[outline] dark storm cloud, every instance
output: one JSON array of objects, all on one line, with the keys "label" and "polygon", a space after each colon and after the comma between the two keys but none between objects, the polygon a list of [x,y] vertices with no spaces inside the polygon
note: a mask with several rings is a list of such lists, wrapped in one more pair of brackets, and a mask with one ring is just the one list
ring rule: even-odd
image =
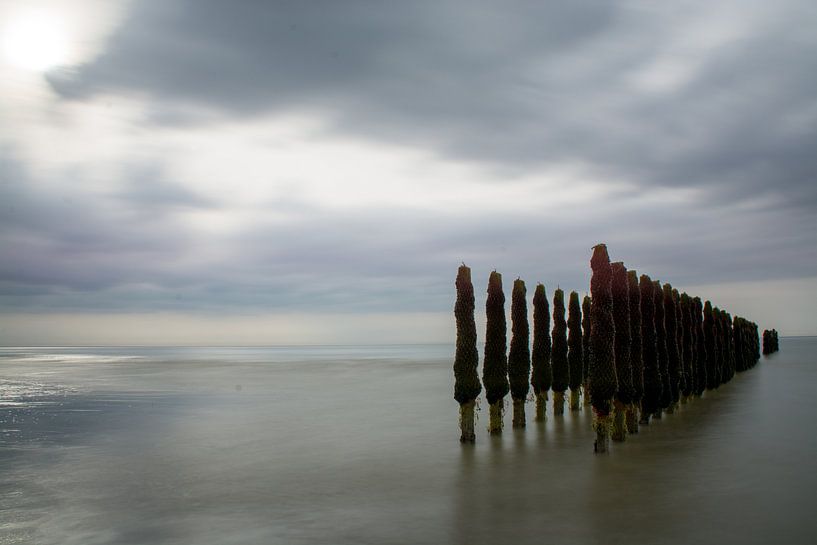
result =
[{"label": "dark storm cloud", "polygon": [[[424,147],[451,156],[489,162],[511,174],[554,161],[591,163],[600,174],[645,186],[693,186],[711,189],[709,197],[723,201],[776,193],[792,204],[813,209],[817,201],[817,157],[811,143],[817,139],[817,43],[808,37],[817,19],[808,2],[787,2],[771,10],[755,3],[744,10],[767,9],[770,15],[747,18],[747,30],[715,47],[696,49],[698,24],[715,21],[726,28],[742,22],[743,7],[736,3],[731,17],[690,4],[681,10],[634,3],[586,2],[407,2],[376,6],[366,2],[283,2],[135,1],[132,12],[98,59],[72,73],[52,76],[52,86],[66,97],[85,98],[106,90],[147,92],[170,106],[153,117],[154,122],[191,124],[197,116],[183,107],[192,102],[235,116],[302,108],[322,111],[334,129]],[[691,75],[656,91],[632,83],[638,74],[652,67],[660,74],[678,64]]]}]

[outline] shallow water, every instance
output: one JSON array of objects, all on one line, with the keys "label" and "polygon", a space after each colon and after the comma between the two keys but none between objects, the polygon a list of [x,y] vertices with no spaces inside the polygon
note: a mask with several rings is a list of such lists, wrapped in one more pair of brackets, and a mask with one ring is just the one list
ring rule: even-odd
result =
[{"label": "shallow water", "polygon": [[593,434],[587,410],[516,431],[491,439],[484,431],[488,408],[482,407],[476,446],[460,446],[451,368],[452,346],[174,349],[114,348],[0,349],[0,544],[319,544],[678,543],[804,544],[817,542],[814,502],[817,498],[817,394],[817,338],[784,338],[780,351],[718,389],[653,423],[603,457],[592,453]]}]

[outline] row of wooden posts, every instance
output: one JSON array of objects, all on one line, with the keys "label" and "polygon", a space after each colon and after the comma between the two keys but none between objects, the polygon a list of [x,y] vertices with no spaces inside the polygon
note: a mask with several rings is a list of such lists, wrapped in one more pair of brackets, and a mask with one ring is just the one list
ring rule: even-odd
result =
[{"label": "row of wooden posts", "polygon": [[501,274],[495,271],[489,276],[482,384],[477,369],[479,359],[474,311],[474,294],[470,270],[464,263],[459,269],[456,282],[457,296],[455,307],[457,339],[454,367],[455,382],[454,397],[460,405],[461,442],[475,442],[475,403],[484,386],[489,408],[489,434],[499,434],[503,428],[504,397],[510,392],[513,402],[513,427],[526,427],[525,404],[531,386],[536,400],[536,421],[544,421],[549,390],[553,390],[553,414],[563,415],[566,391],[570,390],[569,409],[580,410],[582,391],[586,405],[593,405],[596,452],[607,452],[610,436],[615,441],[625,441],[627,434],[637,433],[639,424],[648,424],[650,420],[675,411],[676,406],[730,381],[735,373],[753,368],[760,356],[757,325],[689,295],[627,268],[621,262],[611,263],[604,243],[593,248],[590,293],[579,304],[579,294],[571,291],[565,320],[564,291],[556,289],[553,300],[553,329],[544,285],[537,284],[533,297],[533,341],[531,347],[525,284],[520,278],[514,282],[511,303],[512,337],[507,351],[507,327]]}]

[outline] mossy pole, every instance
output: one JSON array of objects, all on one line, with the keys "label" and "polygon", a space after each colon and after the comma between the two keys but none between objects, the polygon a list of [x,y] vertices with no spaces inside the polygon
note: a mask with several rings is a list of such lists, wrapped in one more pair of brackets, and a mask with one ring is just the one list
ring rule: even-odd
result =
[{"label": "mossy pole", "polygon": [[707,363],[708,359],[706,345],[706,338],[704,329],[703,306],[701,299],[695,296],[692,301],[693,309],[693,320],[695,332],[695,347],[696,359],[694,392],[697,397],[701,396],[705,390],[707,385]]},{"label": "mossy pole", "polygon": [[742,336],[743,350],[743,357],[744,371],[751,369],[753,365],[753,352],[752,329],[752,323],[748,320],[743,320]]},{"label": "mossy pole", "polygon": [[719,330],[719,340],[721,351],[720,366],[721,380],[721,384],[726,384],[729,380],[729,346],[727,342],[727,326],[725,322],[726,310],[720,309],[717,317]]},{"label": "mossy pole", "polygon": [[743,339],[744,331],[743,318],[739,316],[735,316],[733,320],[733,331],[735,350],[735,368],[736,372],[741,372],[746,369],[745,358],[745,343]]},{"label": "mossy pole", "polygon": [[748,320],[743,320],[742,342],[744,347],[744,370],[749,370],[755,365],[754,356],[757,339],[753,334],[754,330],[754,323]]},{"label": "mossy pole", "polygon": [[750,334],[752,341],[752,349],[751,366],[754,367],[758,362],[760,358],[760,348],[758,331],[758,327],[756,323],[752,322],[750,330]]},{"label": "mossy pole", "polygon": [[589,374],[591,353],[590,348],[590,340],[591,324],[590,320],[591,308],[591,298],[586,294],[583,299],[582,304],[582,338],[583,368],[582,372],[583,378],[584,405],[590,406],[589,386],[590,378]]},{"label": "mossy pole", "polygon": [[686,375],[685,360],[686,354],[685,335],[683,327],[684,325],[683,312],[680,294],[677,289],[673,289],[672,294],[676,311],[676,342],[678,347],[679,361],[679,398],[681,402],[686,402],[686,398],[683,393],[686,387]]},{"label": "mossy pole", "polygon": [[553,375],[552,388],[554,393],[553,406],[554,415],[562,415],[564,411],[564,394],[569,385],[568,347],[566,333],[567,326],[565,319],[564,292],[558,287],[554,294],[553,309],[552,354],[552,371]]},{"label": "mossy pole", "polygon": [[751,366],[754,367],[758,362],[760,358],[760,354],[759,333],[758,326],[755,322],[751,322],[751,327],[750,334],[752,342],[752,349]]},{"label": "mossy pole", "polygon": [[682,402],[688,401],[694,390],[695,350],[693,319],[692,300],[687,293],[682,293],[680,297],[681,322],[683,354],[682,358],[683,362],[684,380],[682,391]]},{"label": "mossy pole", "polygon": [[455,379],[454,397],[460,406],[460,420],[461,436],[460,441],[464,443],[471,443],[475,442],[474,424],[475,420],[475,402],[482,389],[478,374],[478,358],[476,325],[474,315],[475,301],[470,268],[463,264],[459,268],[455,283],[457,295],[454,310],[457,331],[455,357],[453,367]]},{"label": "mossy pole", "polygon": [[654,281],[655,321],[658,365],[662,383],[661,396],[657,410],[652,414],[656,418],[661,418],[663,410],[669,408],[672,402],[672,392],[670,382],[666,324],[665,319],[665,310],[664,297],[662,287],[659,281]]},{"label": "mossy pole", "polygon": [[724,374],[723,370],[725,357],[725,348],[723,344],[723,337],[721,311],[718,307],[713,307],[712,311],[713,317],[713,330],[716,359],[715,357],[714,384],[716,389],[724,382],[723,379]]},{"label": "mossy pole", "polygon": [[532,372],[531,377],[531,382],[536,398],[536,410],[535,421],[540,422],[545,420],[547,396],[552,382],[550,324],[550,312],[544,285],[538,284],[535,290],[533,300],[533,343],[531,357]]},{"label": "mossy pole", "polygon": [[752,366],[752,351],[751,328],[750,320],[742,320],[742,334],[741,338],[743,346],[743,370],[749,370]]},{"label": "mossy pole", "polygon": [[615,364],[615,355],[614,350],[615,336],[611,282],[612,278],[612,271],[606,245],[600,244],[594,247],[591,262],[592,273],[590,286],[592,299],[591,314],[591,378],[590,388],[591,402],[594,412],[594,428],[596,432],[595,453],[608,452],[609,439],[612,423],[613,401],[618,388]]},{"label": "mossy pole", "polygon": [[486,336],[483,369],[483,382],[490,411],[488,432],[492,434],[501,434],[503,426],[503,401],[509,390],[507,352],[507,326],[505,314],[505,298],[502,287],[502,275],[494,271],[490,274],[488,288],[488,295],[486,303]]},{"label": "mossy pole", "polygon": [[779,335],[776,329],[772,329],[770,330],[764,330],[762,334],[762,355],[769,355],[779,351]]},{"label": "mossy pole", "polygon": [[657,336],[655,322],[655,285],[648,275],[641,275],[639,281],[641,317],[642,355],[643,367],[643,380],[644,388],[641,406],[641,424],[649,424],[650,417],[660,409],[660,402],[662,394],[662,381],[657,352]]},{"label": "mossy pole", "polygon": [[630,358],[632,373],[633,399],[627,411],[627,428],[629,433],[633,434],[638,433],[639,411],[644,389],[644,385],[641,307],[641,297],[636,270],[627,270],[629,301],[630,333]]},{"label": "mossy pole", "polygon": [[526,298],[526,288],[523,280],[517,279],[514,283],[512,294],[511,312],[512,324],[512,336],[508,360],[508,366],[510,389],[513,402],[513,417],[512,424],[514,428],[522,428],[526,427],[525,404],[529,389],[531,358],[529,345],[530,336]]},{"label": "mossy pole", "polygon": [[719,384],[719,378],[717,372],[717,347],[715,322],[711,302],[707,300],[704,305],[703,316],[703,324],[704,340],[706,357],[705,364],[706,376],[705,386],[707,390],[715,389]]},{"label": "mossy pole", "polygon": [[726,383],[733,378],[735,374],[736,360],[735,353],[734,334],[732,328],[732,317],[728,312],[723,311],[724,340],[726,348]]},{"label": "mossy pole", "polygon": [[758,363],[760,356],[760,347],[758,333],[758,327],[756,323],[747,320],[745,325],[746,367],[747,370],[753,368]]},{"label": "mossy pole", "polygon": [[632,368],[630,358],[630,350],[631,340],[629,306],[629,285],[626,268],[622,262],[616,262],[611,264],[611,278],[612,312],[614,324],[614,358],[617,381],[617,389],[614,402],[614,419],[612,433],[612,440],[620,442],[626,440],[627,432],[627,412],[633,400],[634,396],[632,381]]},{"label": "mossy pole", "polygon": [[583,379],[583,348],[581,324],[582,318],[581,308],[577,291],[571,291],[569,297],[567,326],[568,328],[568,356],[570,401],[569,406],[570,410],[575,411],[580,410],[581,406],[581,399],[580,395]]},{"label": "mossy pole", "polygon": [[673,413],[680,399],[680,390],[679,392],[681,360],[678,347],[677,316],[675,301],[672,286],[668,283],[664,283],[663,290],[665,319],[667,354],[668,354],[667,367],[669,375],[669,384],[671,397],[668,405],[664,406],[668,413]]}]

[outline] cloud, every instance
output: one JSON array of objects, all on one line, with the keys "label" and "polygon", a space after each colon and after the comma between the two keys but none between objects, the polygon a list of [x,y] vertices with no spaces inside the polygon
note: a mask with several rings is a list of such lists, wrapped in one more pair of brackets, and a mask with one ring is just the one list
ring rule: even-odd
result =
[{"label": "cloud", "polygon": [[103,92],[146,93],[167,106],[152,119],[157,123],[211,123],[214,110],[226,116],[247,116],[300,109],[321,112],[329,129],[431,150],[446,156],[490,163],[510,175],[553,163],[589,163],[603,176],[623,178],[642,187],[699,187],[719,201],[781,195],[786,204],[811,208],[817,200],[817,161],[808,144],[817,134],[817,73],[810,69],[817,52],[811,29],[817,16],[807,2],[788,2],[772,8],[762,3],[726,2],[714,9],[709,3],[657,8],[636,3],[572,2],[558,3],[515,2],[510,4],[415,2],[376,8],[361,2],[278,3],[167,2],[138,2],[103,54],[68,77],[51,79],[55,89],[67,97],[90,97]]},{"label": "cloud", "polygon": [[[654,197],[611,199],[603,206],[584,200],[544,215],[539,206],[492,209],[492,202],[463,209],[419,209],[394,203],[354,208],[294,200],[271,200],[256,208],[227,200],[216,205],[210,195],[198,196],[162,180],[164,172],[128,167],[136,175],[124,178],[116,191],[88,192],[62,185],[63,192],[38,191],[9,153],[3,161],[17,171],[2,187],[4,202],[14,202],[15,213],[0,216],[3,227],[0,244],[5,259],[0,263],[0,301],[5,310],[88,311],[289,312],[447,312],[453,303],[452,276],[461,260],[473,266],[480,307],[489,271],[499,269],[509,282],[519,275],[530,283],[586,291],[589,279],[587,263],[590,246],[602,239],[609,243],[613,257],[682,289],[707,281],[786,279],[815,276],[814,260],[809,257],[813,218],[793,214],[785,225],[769,212],[716,205],[691,209],[678,191],[666,191]],[[230,218],[229,228],[214,227],[212,217]],[[536,198],[523,185],[516,200]],[[754,251],[759,244],[766,253]]]}]

